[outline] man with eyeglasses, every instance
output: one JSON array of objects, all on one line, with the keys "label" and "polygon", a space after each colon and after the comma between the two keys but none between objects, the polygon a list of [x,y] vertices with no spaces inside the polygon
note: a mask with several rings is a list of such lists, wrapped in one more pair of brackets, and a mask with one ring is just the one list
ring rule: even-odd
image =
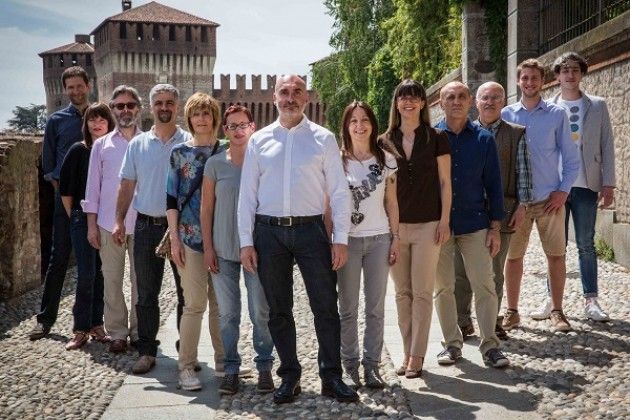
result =
[{"label": "man with eyeglasses", "polygon": [[[519,228],[523,221],[525,213],[525,205],[532,200],[532,179],[528,148],[524,133],[525,127],[507,122],[501,119],[501,111],[505,104],[505,92],[503,87],[495,82],[486,82],[479,87],[476,94],[476,101],[479,117],[474,123],[484,128],[494,134],[499,158],[503,192],[503,202],[505,215],[500,228],[500,248],[498,253],[493,259],[494,282],[497,296],[497,310],[500,310],[503,295],[504,277],[503,272],[509,244],[512,233]],[[464,339],[474,333],[471,315],[472,291],[460,252],[455,252],[455,296],[457,305],[458,323]],[[502,317],[497,317],[495,332],[498,338],[507,340],[507,334],[502,327]]]},{"label": "man with eyeglasses", "polygon": [[[301,392],[300,379],[302,370],[297,355],[296,331],[293,315],[293,265],[294,259],[300,268],[314,317],[315,329],[319,345],[318,366],[322,382],[321,393],[343,402],[358,401],[358,394],[341,380],[340,335],[340,321],[337,304],[336,271],[344,265],[347,259],[347,245],[350,220],[351,197],[345,177],[338,146],[333,133],[307,119],[304,113],[309,97],[305,82],[298,75],[284,75],[277,78],[273,96],[279,115],[277,121],[253,134],[246,151],[242,172],[238,211],[241,262],[246,270],[253,273],[257,270],[270,309],[268,326],[281,363],[277,372],[283,381],[272,397],[275,403],[290,403]],[[331,245],[323,220],[327,197],[329,197],[334,229]]]},{"label": "man with eyeglasses", "polygon": [[[138,213],[134,229],[134,241],[133,254],[138,294],[136,309],[138,321],[138,341],[136,347],[140,356],[132,368],[132,373],[141,374],[149,372],[155,366],[158,344],[157,337],[160,321],[160,311],[158,299],[162,283],[165,260],[156,256],[155,251],[167,228],[165,191],[171,153],[174,146],[190,139],[190,134],[182,129],[176,124],[179,96],[179,91],[171,84],[158,84],[152,88],[149,95],[154,124],[150,130],[134,137],[127,147],[120,172],[121,179],[117,197],[115,220],[112,236],[113,241],[122,247],[127,241],[126,216],[133,199],[133,209]],[[179,325],[184,301],[180,278],[175,265],[171,260],[171,266],[175,279],[178,298],[177,312]]]},{"label": "man with eyeglasses", "polygon": [[[128,211],[125,220],[125,234],[122,245],[114,242],[111,235],[115,224],[115,208],[122,164],[129,142],[141,132],[137,125],[141,107],[141,103],[137,90],[131,86],[121,85],[114,89],[109,104],[116,122],[116,129],[94,142],[91,152],[85,198],[82,202],[83,211],[87,214],[88,228],[88,240],[93,247],[99,250],[104,280],[104,325],[112,340],[108,351],[115,353],[126,352],[128,337],[131,343],[138,341],[137,320],[135,306],[137,299],[137,292],[133,253],[134,243],[133,229],[136,221],[136,212],[132,209]],[[123,286],[126,252],[129,258],[131,289],[131,307],[129,311],[126,305]]]}]

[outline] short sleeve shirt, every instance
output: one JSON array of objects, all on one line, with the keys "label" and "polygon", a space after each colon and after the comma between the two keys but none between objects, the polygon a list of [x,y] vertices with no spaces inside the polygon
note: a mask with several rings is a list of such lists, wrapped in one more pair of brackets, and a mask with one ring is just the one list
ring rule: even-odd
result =
[{"label": "short sleeve shirt", "polygon": [[238,233],[237,212],[241,175],[241,168],[227,159],[227,155],[225,151],[207,159],[203,175],[215,183],[215,200],[212,235],[214,248],[218,257],[232,261],[239,261],[240,242]]},{"label": "short sleeve shirt", "polygon": [[399,129],[394,131],[391,139],[399,154],[397,180],[397,193],[400,219],[400,223],[425,223],[440,220],[442,207],[441,203],[440,186],[437,161],[437,156],[452,154],[446,132],[422,125],[415,130],[415,138],[411,156],[408,160],[402,147],[402,134]]},{"label": "short sleeve shirt", "polygon": [[390,231],[388,218],[385,207],[385,191],[387,179],[398,170],[396,159],[391,155],[386,153],[386,161],[384,166],[379,165],[375,156],[364,161],[346,160],[346,176],[352,196],[352,205],[351,224],[349,236],[356,237],[364,237],[384,234]]}]

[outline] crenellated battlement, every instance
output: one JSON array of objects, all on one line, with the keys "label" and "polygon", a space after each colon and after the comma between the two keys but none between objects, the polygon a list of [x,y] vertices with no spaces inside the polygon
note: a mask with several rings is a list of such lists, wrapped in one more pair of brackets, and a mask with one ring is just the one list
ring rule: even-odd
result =
[{"label": "crenellated battlement", "polygon": [[[226,94],[231,91],[242,93],[249,91],[260,94],[267,92],[272,92],[275,86],[277,75],[266,75],[266,85],[264,89],[262,86],[262,76],[258,74],[247,75],[241,74],[232,75],[230,74],[220,74],[217,82],[214,87],[215,91],[219,91],[223,94]],[[307,75],[301,75],[300,77],[302,78],[308,83]],[[250,81],[250,89],[247,88],[247,82]],[[232,88],[232,83],[233,79],[235,82],[234,84],[235,88]]]}]

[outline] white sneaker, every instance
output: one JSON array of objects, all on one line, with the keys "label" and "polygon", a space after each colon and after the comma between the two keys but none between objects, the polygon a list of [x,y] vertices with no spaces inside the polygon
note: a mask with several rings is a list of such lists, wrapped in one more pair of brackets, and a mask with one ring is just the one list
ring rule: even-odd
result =
[{"label": "white sneaker", "polygon": [[[222,364],[217,363],[215,366],[215,376],[221,378],[225,377],[225,369],[223,364],[221,363]],[[239,377],[242,378],[252,376],[252,369],[247,367],[241,367],[239,371]]]},{"label": "white sneaker", "polygon": [[188,391],[196,391],[202,389],[202,385],[196,374],[193,369],[184,369],[179,373],[179,377],[178,388]]},{"label": "white sneaker", "polygon": [[605,321],[609,321],[610,319],[607,313],[605,313],[598,303],[596,298],[587,298],[586,301],[584,310],[586,317],[594,321],[598,321],[602,322]]},{"label": "white sneaker", "polygon": [[552,304],[551,299],[547,297],[544,301],[539,308],[533,311],[529,314],[532,319],[537,320],[544,320],[550,318],[552,308]]}]

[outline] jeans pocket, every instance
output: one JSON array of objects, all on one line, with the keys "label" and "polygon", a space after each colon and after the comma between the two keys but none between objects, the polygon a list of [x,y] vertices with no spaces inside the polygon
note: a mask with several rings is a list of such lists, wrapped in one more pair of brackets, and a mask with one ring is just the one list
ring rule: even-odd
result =
[{"label": "jeans pocket", "polygon": [[143,219],[137,219],[136,222],[134,229],[134,232],[142,232],[147,230],[149,223],[147,220]]}]

